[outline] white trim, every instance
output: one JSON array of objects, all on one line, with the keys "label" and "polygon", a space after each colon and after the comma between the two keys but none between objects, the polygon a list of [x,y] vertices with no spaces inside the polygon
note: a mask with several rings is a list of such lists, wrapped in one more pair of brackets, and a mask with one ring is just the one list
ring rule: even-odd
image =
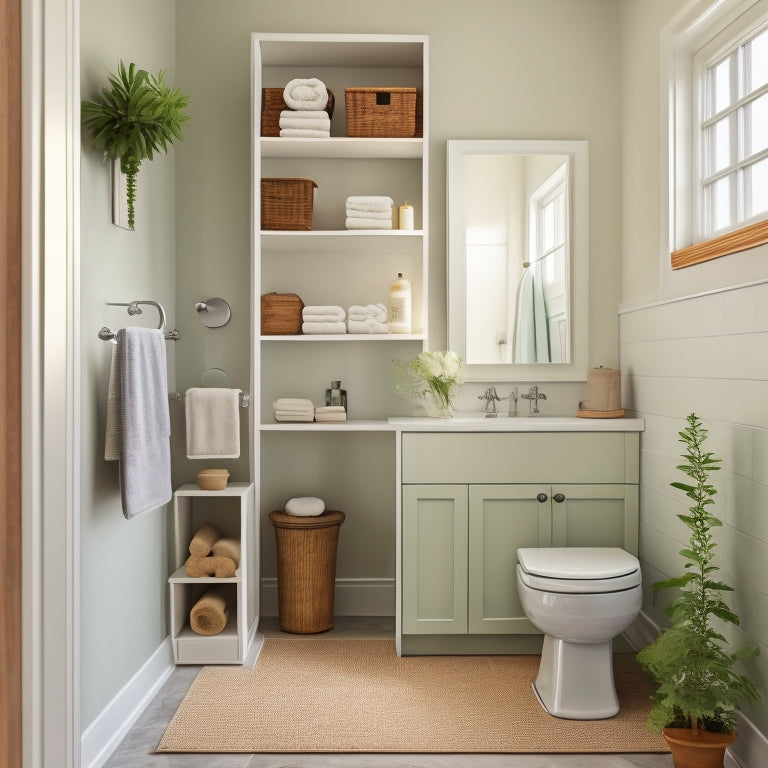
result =
[{"label": "white trim", "polygon": [[82,734],[80,751],[82,768],[101,768],[116,749],[149,704],[175,669],[171,640],[168,636],[136,673],[113,698]]},{"label": "white trim", "polygon": [[757,768],[768,764],[768,740],[746,716],[738,711],[737,716],[737,731],[739,735],[734,745],[727,750],[724,762],[724,768]]},{"label": "white trim", "polygon": [[[334,607],[335,614],[341,616],[395,616],[395,578],[345,578],[336,580]],[[277,578],[271,577],[261,579],[261,616],[278,616]]]}]

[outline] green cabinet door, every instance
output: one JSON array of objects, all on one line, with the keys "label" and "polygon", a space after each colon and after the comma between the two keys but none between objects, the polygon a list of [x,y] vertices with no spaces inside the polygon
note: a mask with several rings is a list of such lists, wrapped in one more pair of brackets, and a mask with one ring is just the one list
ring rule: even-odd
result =
[{"label": "green cabinet door", "polygon": [[551,516],[548,486],[516,485],[472,485],[469,489],[469,632],[491,634],[526,634],[539,632],[528,620],[519,600],[516,579],[517,547],[547,547],[551,540]]},{"label": "green cabinet door", "polygon": [[402,630],[404,634],[463,634],[467,632],[467,585],[468,493],[466,485],[403,485],[402,490]]},{"label": "green cabinet door", "polygon": [[621,547],[635,556],[638,552],[638,486],[617,484],[573,485],[552,486],[552,546],[591,547]]}]

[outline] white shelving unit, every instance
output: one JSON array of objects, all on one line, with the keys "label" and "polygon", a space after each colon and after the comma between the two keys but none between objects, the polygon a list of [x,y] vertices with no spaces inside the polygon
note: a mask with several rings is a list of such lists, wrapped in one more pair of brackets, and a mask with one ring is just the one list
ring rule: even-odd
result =
[{"label": "white shelving unit", "polygon": [[[258,618],[258,586],[252,563],[258,563],[258,528],[254,524],[254,485],[247,483],[230,483],[223,491],[203,491],[195,484],[181,485],[174,494],[173,529],[174,553],[174,571],[169,578],[170,596],[171,633],[174,658],[176,664],[242,664],[255,631]],[[205,523],[213,523],[228,538],[239,538],[241,547],[241,560],[235,576],[228,578],[202,577],[193,578],[187,575],[184,564],[189,555],[188,545],[195,533]],[[207,636],[197,634],[190,629],[189,614],[198,597],[212,585],[222,586],[227,595],[229,613],[226,627],[219,635]]]}]

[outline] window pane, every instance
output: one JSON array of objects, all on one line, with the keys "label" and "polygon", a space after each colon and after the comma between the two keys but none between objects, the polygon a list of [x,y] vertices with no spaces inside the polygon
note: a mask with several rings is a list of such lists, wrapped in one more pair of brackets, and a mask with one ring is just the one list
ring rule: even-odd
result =
[{"label": "window pane", "polygon": [[555,212],[555,207],[553,203],[549,203],[542,209],[542,249],[545,253],[552,248],[555,242],[555,229],[556,225]]},{"label": "window pane", "polygon": [[747,212],[749,217],[768,212],[768,159],[765,159],[750,167],[749,171],[750,179],[751,211]]},{"label": "window pane", "polygon": [[708,141],[707,176],[725,168],[733,162],[731,156],[731,118],[729,116],[708,127]]},{"label": "window pane", "polygon": [[732,198],[731,189],[733,181],[733,176],[729,175],[705,187],[705,194],[709,216],[707,230],[710,234],[730,226],[732,222],[731,203]]},{"label": "window pane", "polygon": [[730,105],[733,100],[731,92],[731,57],[725,59],[713,67],[712,74],[712,80],[714,91],[712,101],[713,109],[710,115],[715,114]]},{"label": "window pane", "polygon": [[764,149],[768,148],[768,93],[764,95],[752,102],[746,105],[749,115],[749,120],[750,130],[747,139],[747,156],[759,152]]},{"label": "window pane", "polygon": [[746,45],[745,52],[749,60],[749,65],[748,70],[751,74],[747,92],[753,91],[768,82],[768,28]]}]

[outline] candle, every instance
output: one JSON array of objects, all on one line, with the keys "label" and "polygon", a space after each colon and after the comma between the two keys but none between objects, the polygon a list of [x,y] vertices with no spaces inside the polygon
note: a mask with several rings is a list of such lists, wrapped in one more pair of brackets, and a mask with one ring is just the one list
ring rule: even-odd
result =
[{"label": "candle", "polygon": [[399,228],[402,230],[414,230],[414,218],[413,207],[409,205],[406,200],[405,204],[399,207]]}]

